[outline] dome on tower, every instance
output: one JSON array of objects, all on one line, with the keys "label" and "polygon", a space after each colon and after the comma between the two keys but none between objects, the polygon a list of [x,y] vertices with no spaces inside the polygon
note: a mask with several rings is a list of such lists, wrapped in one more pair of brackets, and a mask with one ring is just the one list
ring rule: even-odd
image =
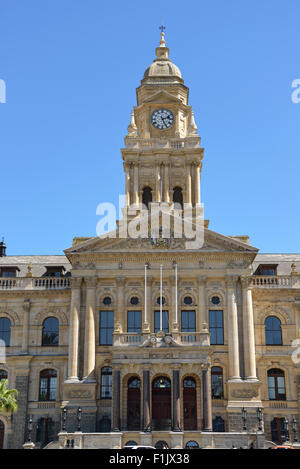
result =
[{"label": "dome on tower", "polygon": [[181,73],[178,67],[174,64],[172,62],[169,58],[169,48],[165,46],[164,34],[162,31],[161,35],[160,46],[156,48],[156,58],[150,66],[148,67],[144,73],[144,78],[151,77],[175,77],[182,78]]}]

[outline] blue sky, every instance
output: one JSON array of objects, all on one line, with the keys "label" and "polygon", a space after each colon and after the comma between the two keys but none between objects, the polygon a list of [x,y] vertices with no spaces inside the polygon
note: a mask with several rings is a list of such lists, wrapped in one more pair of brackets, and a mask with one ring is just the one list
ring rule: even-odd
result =
[{"label": "blue sky", "polygon": [[35,254],[58,254],[71,245],[73,236],[95,236],[98,219],[96,208],[101,201],[117,203],[119,193],[124,193],[124,180],[120,151],[136,98],[135,91],[147,66],[153,61],[155,48],[160,40],[158,27],[163,20],[166,26],[166,39],[171,58],[181,70],[185,83],[190,89],[190,100],[205,150],[201,192],[206,218],[210,219],[210,228],[225,235],[248,234],[253,245],[263,252],[300,252],[300,183],[300,105],[292,102],[292,81],[300,77],[299,45],[300,41],[300,2],[296,0],[192,0],[185,2],[174,0],[143,2],[139,1],[61,0],[0,0],[0,79],[5,80],[7,91],[7,102],[0,105],[0,148],[1,182],[0,236],[5,236],[8,255]]}]

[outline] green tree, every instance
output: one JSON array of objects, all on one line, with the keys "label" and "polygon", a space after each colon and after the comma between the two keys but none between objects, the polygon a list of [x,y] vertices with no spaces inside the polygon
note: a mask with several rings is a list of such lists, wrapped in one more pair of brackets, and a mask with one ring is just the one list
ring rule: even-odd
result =
[{"label": "green tree", "polygon": [[3,379],[5,380],[0,380],[0,412],[6,411],[9,412],[16,412],[18,409],[18,405],[16,397],[18,393],[19,392],[15,389],[7,389],[8,379]]}]

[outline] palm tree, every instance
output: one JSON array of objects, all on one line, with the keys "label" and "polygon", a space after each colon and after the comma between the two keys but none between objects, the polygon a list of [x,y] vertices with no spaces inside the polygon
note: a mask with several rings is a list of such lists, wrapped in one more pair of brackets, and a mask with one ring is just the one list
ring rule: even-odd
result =
[{"label": "palm tree", "polygon": [[17,401],[16,396],[19,392],[15,389],[7,389],[7,386],[8,380],[6,379],[2,380],[0,380],[0,412],[6,411],[9,412],[16,412],[18,409],[18,405]]}]

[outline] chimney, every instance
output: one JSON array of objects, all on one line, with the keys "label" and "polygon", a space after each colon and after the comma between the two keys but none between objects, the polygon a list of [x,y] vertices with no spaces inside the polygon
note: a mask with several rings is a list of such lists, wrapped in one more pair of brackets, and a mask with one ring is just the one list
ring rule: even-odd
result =
[{"label": "chimney", "polygon": [[0,243],[0,257],[2,257],[6,256],[6,245],[4,241],[4,238],[2,238],[2,241]]}]

